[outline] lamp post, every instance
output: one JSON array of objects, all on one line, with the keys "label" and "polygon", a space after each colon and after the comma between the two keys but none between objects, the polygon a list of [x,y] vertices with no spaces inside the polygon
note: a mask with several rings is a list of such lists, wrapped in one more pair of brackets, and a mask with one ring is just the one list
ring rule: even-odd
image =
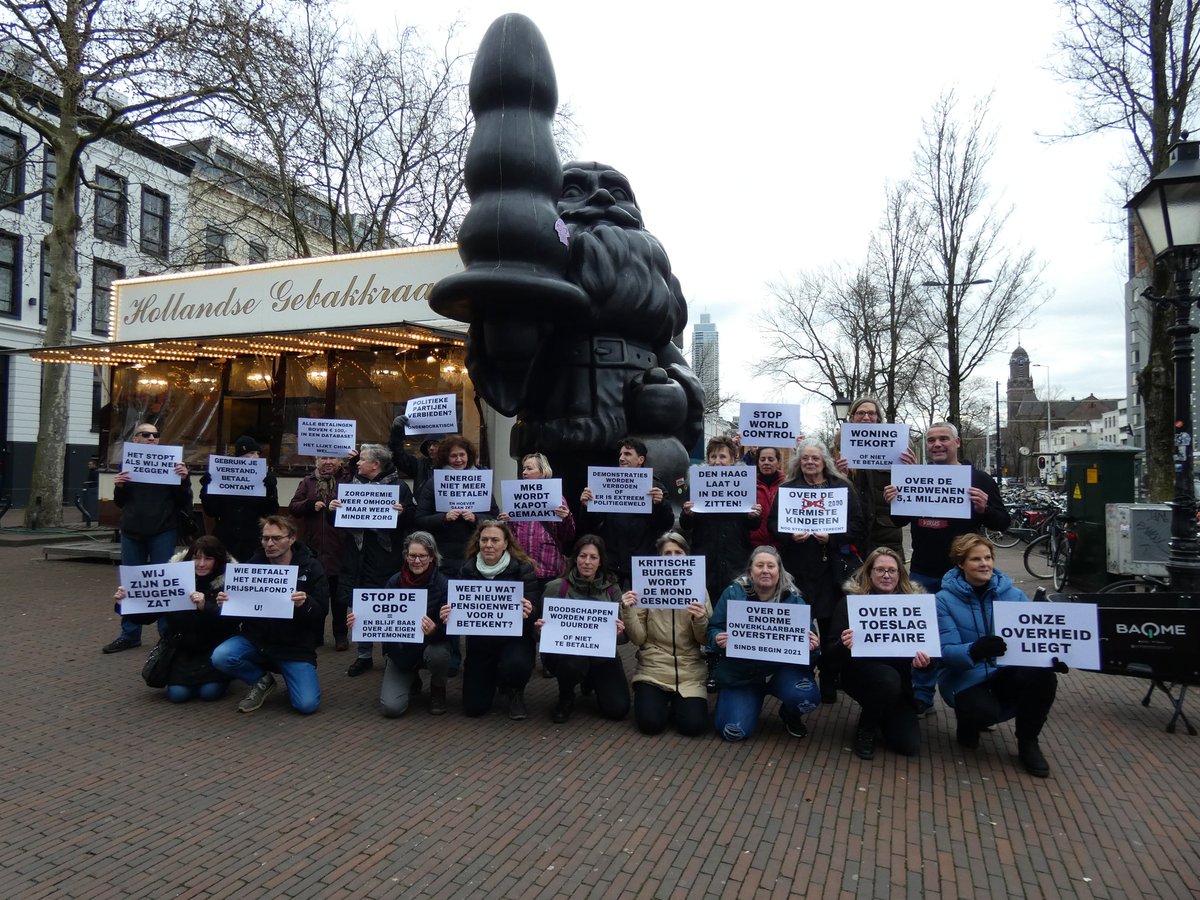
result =
[{"label": "lamp post", "polygon": [[1175,321],[1169,330],[1173,337],[1175,442],[1174,447],[1174,498],[1170,504],[1172,510],[1168,568],[1174,591],[1194,592],[1200,584],[1200,547],[1196,535],[1196,500],[1193,482],[1192,383],[1193,335],[1199,330],[1190,323],[1191,307],[1198,299],[1191,294],[1192,274],[1200,265],[1200,142],[1186,140],[1187,134],[1170,152],[1170,166],[1153,177],[1125,206],[1135,212],[1157,262],[1172,269],[1175,289],[1172,296],[1157,296],[1149,287],[1142,295],[1165,310],[1174,309]]},{"label": "lamp post", "polygon": [[838,390],[835,399],[831,402],[831,406],[836,422],[843,423],[847,421],[850,413],[850,409],[852,401],[848,399]]},{"label": "lamp post", "polygon": [[[1046,437],[1046,452],[1050,459],[1050,465],[1052,465],[1054,456],[1051,437],[1052,429],[1051,411],[1050,388],[1050,372],[1048,364],[1043,364],[1031,363],[1031,367],[1038,367],[1046,369],[1046,422],[1047,426]],[[1046,479],[1049,484],[1049,473],[1047,473]]]},{"label": "lamp post", "polygon": [[[950,379],[951,405],[954,409],[954,418],[958,418],[957,401],[959,369],[959,343],[957,307],[953,300],[957,289],[961,289],[963,293],[971,286],[992,283],[992,279],[973,279],[965,282],[927,280],[922,282],[922,287],[938,287],[946,290],[946,319],[947,331],[948,371]],[[961,422],[955,421],[954,426],[960,426]]]}]

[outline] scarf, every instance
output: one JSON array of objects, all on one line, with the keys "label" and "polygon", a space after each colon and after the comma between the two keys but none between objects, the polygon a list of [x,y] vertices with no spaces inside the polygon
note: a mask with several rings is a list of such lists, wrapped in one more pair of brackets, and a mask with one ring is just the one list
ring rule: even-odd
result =
[{"label": "scarf", "polygon": [[317,490],[317,500],[326,504],[327,508],[330,500],[336,499],[338,482],[337,478],[339,470],[335,469],[334,473],[328,476],[321,476],[318,472],[314,472],[314,476]]},{"label": "scarf", "polygon": [[400,586],[406,588],[422,588],[429,584],[436,568],[431,562],[423,576],[418,576],[411,572],[406,563],[402,568],[400,572]]},{"label": "scarf", "polygon": [[510,552],[506,551],[494,566],[489,566],[484,562],[481,554],[477,554],[475,564],[477,571],[483,576],[487,578],[493,578],[500,574],[511,564]]}]

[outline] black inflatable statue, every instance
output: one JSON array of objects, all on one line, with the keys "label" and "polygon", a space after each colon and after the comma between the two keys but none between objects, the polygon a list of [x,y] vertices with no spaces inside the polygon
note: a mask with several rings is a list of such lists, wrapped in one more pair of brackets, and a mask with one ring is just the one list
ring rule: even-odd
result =
[{"label": "black inflatable statue", "polygon": [[552,65],[543,37],[528,18],[512,13],[495,21],[483,39],[471,74],[470,93],[476,124],[466,163],[466,184],[472,203],[458,236],[465,272],[439,281],[429,300],[435,312],[469,323],[467,363],[475,388],[494,409],[516,417],[510,448],[515,457],[534,451],[547,453],[564,477],[568,498],[574,501],[584,483],[587,465],[615,465],[618,441],[628,434],[642,439],[649,447],[649,463],[668,488],[682,481],[688,461],[686,449],[698,441],[703,429],[703,389],[672,340],[687,324],[687,306],[662,245],[644,229],[642,215],[627,179],[613,167],[594,162],[559,163],[551,129],[558,94]]}]

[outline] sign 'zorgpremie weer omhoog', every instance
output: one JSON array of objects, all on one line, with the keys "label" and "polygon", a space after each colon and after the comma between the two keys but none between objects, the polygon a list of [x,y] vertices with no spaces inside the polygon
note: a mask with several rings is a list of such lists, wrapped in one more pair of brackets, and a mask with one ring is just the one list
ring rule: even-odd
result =
[{"label": "sign 'zorgpremie weer omhoog'", "polygon": [[463,270],[456,244],[424,248],[408,248],[338,256],[281,261],[226,270],[209,270],[125,280],[114,282],[110,340],[137,342],[212,335],[270,334],[324,327],[369,326],[392,322],[417,322],[441,319],[428,307],[428,297],[436,281]]}]

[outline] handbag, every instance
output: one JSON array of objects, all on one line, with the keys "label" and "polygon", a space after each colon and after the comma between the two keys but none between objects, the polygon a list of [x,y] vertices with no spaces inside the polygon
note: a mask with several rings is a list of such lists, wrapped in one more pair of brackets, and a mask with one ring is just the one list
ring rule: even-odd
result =
[{"label": "handbag", "polygon": [[163,688],[167,685],[177,647],[177,641],[170,636],[163,636],[151,651],[142,669],[142,676],[148,687],[155,688]]}]

